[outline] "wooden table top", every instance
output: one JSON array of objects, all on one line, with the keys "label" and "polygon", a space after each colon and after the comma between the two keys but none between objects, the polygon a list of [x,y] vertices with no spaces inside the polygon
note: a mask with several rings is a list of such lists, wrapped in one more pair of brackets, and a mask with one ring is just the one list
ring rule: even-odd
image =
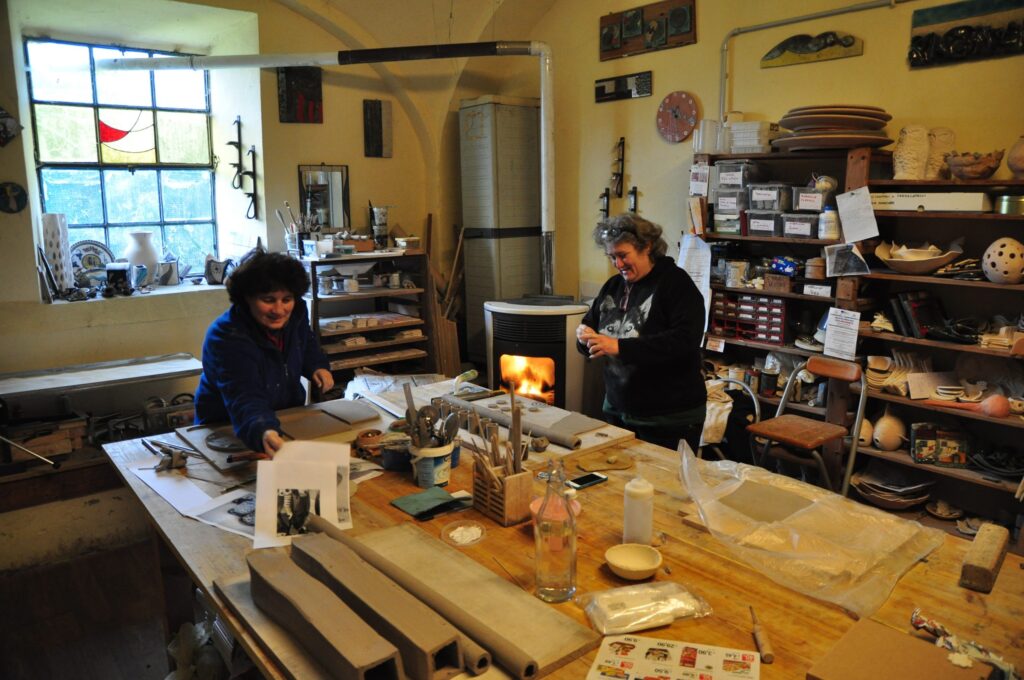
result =
[{"label": "wooden table top", "polygon": [[[680,516],[681,502],[658,489],[655,500],[655,534],[665,533],[660,549],[672,574],[659,571],[655,580],[675,580],[706,599],[713,609],[713,615],[635,634],[754,651],[748,606],[753,605],[775,648],[775,663],[761,667],[761,678],[803,678],[813,662],[823,656],[855,621],[840,608],[791,591],[730,557],[722,544],[705,532],[682,523]],[[961,563],[970,542],[948,535],[941,547],[901,578],[883,607],[871,617],[898,630],[910,632],[909,617],[919,606],[925,616],[941,621],[954,632],[988,646],[1021,669],[1024,665],[1024,577],[1021,557],[1008,554],[991,595],[970,591],[957,586]],[[104,448],[129,487],[136,493],[155,527],[198,586],[221,613],[245,649],[268,678],[284,677],[216,594],[212,586],[215,578],[236,576],[246,571],[244,553],[252,547],[250,540],[182,516],[130,472],[129,467],[152,458],[138,440],[108,444]],[[578,593],[628,585],[604,566],[603,551],[621,541],[623,488],[635,471],[607,471],[609,482],[579,491],[582,508],[578,526]],[[458,514],[442,516],[416,525],[436,536],[453,519],[474,519],[484,524],[488,532],[481,542],[464,548],[465,553],[502,577],[529,587],[533,581],[533,539],[529,523],[505,528],[471,509]],[[414,520],[389,504],[390,499],[418,491],[410,476],[392,472],[360,484],[352,502],[355,534]],[[628,454],[641,464],[667,471],[676,469],[677,453],[635,440],[610,446],[609,453]],[[584,678],[595,656],[594,651],[550,674],[554,678]],[[467,456],[453,472],[449,490],[471,490],[471,466]],[[584,612],[573,603],[550,605],[588,626]],[[543,461],[530,460],[526,466],[540,470]],[[543,493],[543,483],[535,480],[535,492]]]}]

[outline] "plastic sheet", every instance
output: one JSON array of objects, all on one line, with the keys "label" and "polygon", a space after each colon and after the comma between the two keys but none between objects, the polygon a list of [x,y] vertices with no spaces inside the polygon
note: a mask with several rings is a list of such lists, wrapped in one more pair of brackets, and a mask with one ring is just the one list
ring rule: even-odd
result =
[{"label": "plastic sheet", "polygon": [[691,593],[679,583],[665,581],[628,586],[589,593],[579,598],[578,603],[583,607],[595,629],[605,635],[621,634],[670,624],[678,618],[698,618],[710,615],[713,611],[704,599]]},{"label": "plastic sheet", "polygon": [[759,468],[729,461],[709,463],[684,452],[681,456],[680,477],[708,530],[739,559],[787,588],[840,606],[861,617],[872,615],[884,602],[900,577],[921,559],[943,544],[944,533],[849,500],[832,492]]}]

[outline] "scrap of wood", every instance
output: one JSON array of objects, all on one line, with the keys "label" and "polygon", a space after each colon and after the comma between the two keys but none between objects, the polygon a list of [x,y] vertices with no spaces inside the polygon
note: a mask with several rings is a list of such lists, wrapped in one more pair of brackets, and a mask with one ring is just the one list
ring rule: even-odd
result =
[{"label": "scrap of wood", "polygon": [[458,631],[446,620],[400,586],[357,555],[353,550],[323,534],[311,534],[294,538],[292,545],[291,559],[307,573],[326,586],[376,631],[399,649],[405,671],[413,680],[444,680],[462,672],[463,660]]},{"label": "scrap of wood", "polygon": [[992,590],[1005,555],[1009,539],[1009,532],[1005,527],[990,523],[984,523],[976,535],[962,563],[959,586],[988,594]]},{"label": "scrap of wood", "polygon": [[250,586],[253,600],[260,609],[295,637],[333,677],[388,679],[404,678],[401,659],[396,648],[377,633],[325,586],[296,565],[283,550],[257,550],[247,556],[250,573]]}]

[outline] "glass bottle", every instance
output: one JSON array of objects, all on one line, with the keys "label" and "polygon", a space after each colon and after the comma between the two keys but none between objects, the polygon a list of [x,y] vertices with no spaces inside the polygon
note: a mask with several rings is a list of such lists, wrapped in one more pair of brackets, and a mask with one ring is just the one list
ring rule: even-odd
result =
[{"label": "glass bottle", "polygon": [[535,571],[536,593],[539,598],[548,602],[561,602],[570,599],[576,591],[576,533],[575,518],[571,508],[571,499],[567,494],[564,465],[560,462],[557,468],[549,461],[547,486],[544,499],[537,513],[534,525],[535,547]]}]

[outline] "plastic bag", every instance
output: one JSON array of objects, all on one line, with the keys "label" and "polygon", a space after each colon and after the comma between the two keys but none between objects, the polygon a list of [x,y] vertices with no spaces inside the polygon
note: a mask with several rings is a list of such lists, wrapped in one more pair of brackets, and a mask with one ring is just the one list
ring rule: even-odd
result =
[{"label": "plastic bag", "polygon": [[588,593],[579,598],[579,604],[583,607],[595,629],[605,635],[627,633],[670,624],[678,618],[698,618],[710,615],[713,611],[704,599],[691,593],[680,584],[673,582],[654,582]]}]

